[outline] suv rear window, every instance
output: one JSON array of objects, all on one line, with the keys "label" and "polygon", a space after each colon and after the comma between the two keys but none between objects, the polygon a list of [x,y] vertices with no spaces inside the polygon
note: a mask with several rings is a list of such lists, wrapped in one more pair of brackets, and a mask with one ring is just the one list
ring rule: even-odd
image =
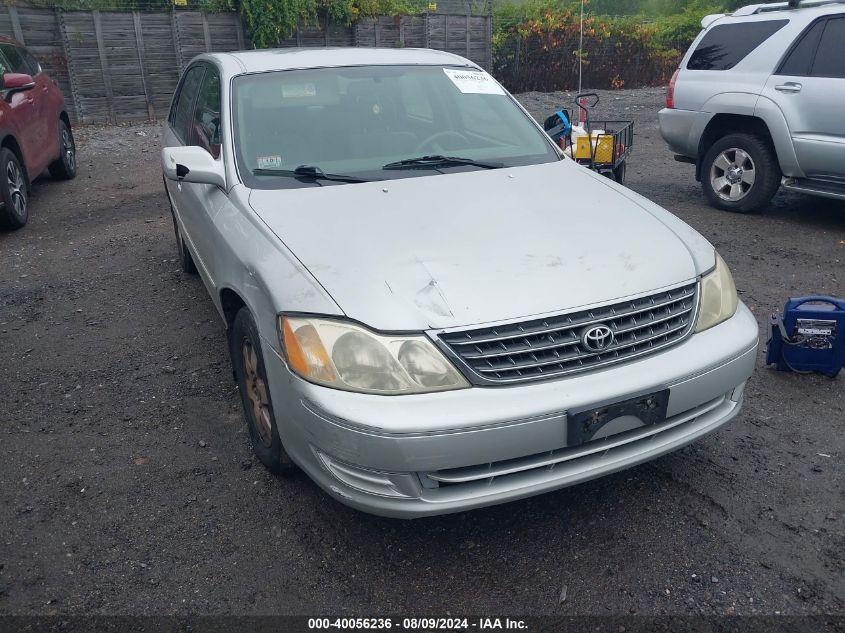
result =
[{"label": "suv rear window", "polygon": [[695,50],[687,65],[688,70],[728,70],[734,67],[756,48],[787,24],[789,20],[771,20],[718,25],[709,30]]}]

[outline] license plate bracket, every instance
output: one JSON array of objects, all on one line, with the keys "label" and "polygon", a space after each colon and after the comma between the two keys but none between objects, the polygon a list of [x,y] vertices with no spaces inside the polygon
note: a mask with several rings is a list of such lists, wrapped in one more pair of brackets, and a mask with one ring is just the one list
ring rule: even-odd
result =
[{"label": "license plate bracket", "polygon": [[639,419],[645,427],[657,424],[666,420],[670,389],[664,389],[658,391],[599,406],[591,406],[590,408],[570,411],[567,416],[568,446],[577,446],[592,441],[603,428],[610,423],[621,418],[631,416]]}]

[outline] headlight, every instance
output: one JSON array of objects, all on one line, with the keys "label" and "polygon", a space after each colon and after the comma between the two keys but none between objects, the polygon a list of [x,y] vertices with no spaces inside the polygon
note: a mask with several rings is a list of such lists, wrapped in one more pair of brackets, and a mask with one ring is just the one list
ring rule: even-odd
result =
[{"label": "headlight", "polygon": [[303,378],[311,382],[344,390],[367,393],[391,395],[431,392],[466,388],[470,385],[425,336],[385,336],[373,333],[362,327],[345,321],[305,317],[281,316],[279,320],[282,341],[290,367]]},{"label": "headlight", "polygon": [[698,319],[695,332],[700,332],[708,329],[730,318],[735,314],[738,303],[737,291],[731,274],[725,262],[717,252],[716,257],[716,265],[713,271],[704,276],[701,283],[701,295]]}]

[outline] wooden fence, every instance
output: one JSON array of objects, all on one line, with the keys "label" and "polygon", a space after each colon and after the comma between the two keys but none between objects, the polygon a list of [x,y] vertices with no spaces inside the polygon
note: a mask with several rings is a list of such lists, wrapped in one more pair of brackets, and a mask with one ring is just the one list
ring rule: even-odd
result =
[{"label": "wooden fence", "polygon": [[280,42],[281,47],[312,46],[348,46],[430,48],[451,52],[470,59],[486,69],[491,70],[493,65],[492,54],[492,18],[488,15],[459,15],[430,13],[421,16],[381,17],[374,19],[362,19],[353,26],[347,27],[335,24],[299,27],[291,38]]},{"label": "wooden fence", "polygon": [[0,33],[9,33],[28,47],[39,60],[47,72],[57,80],[63,91],[73,121],[85,123],[109,123],[162,118],[165,114],[182,68],[194,56],[202,52],[244,49],[243,27],[235,13],[208,14],[196,12],[136,12],[64,11],[10,6],[0,8]]},{"label": "wooden fence", "polygon": [[[39,60],[46,71],[57,80],[64,93],[72,120],[81,123],[113,123],[164,118],[172,95],[182,69],[195,55],[205,52],[240,50],[248,45],[241,20],[236,13],[205,13],[188,11],[148,12],[65,11],[15,6],[0,6],[0,34],[8,33],[26,45]],[[425,47],[453,52],[471,59],[488,69],[492,69],[492,20],[490,16],[428,14],[421,16],[389,17],[361,21],[350,27],[334,24],[299,28],[291,39],[280,42],[279,46],[340,46]]]}]

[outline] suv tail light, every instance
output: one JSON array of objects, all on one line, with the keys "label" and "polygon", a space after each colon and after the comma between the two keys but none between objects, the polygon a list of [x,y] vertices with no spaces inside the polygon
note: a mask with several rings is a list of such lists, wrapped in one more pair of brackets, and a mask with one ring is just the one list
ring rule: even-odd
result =
[{"label": "suv tail light", "polygon": [[680,69],[676,69],[670,81],[667,92],[666,103],[666,107],[670,109],[674,109],[674,94],[676,82],[680,71]]}]

